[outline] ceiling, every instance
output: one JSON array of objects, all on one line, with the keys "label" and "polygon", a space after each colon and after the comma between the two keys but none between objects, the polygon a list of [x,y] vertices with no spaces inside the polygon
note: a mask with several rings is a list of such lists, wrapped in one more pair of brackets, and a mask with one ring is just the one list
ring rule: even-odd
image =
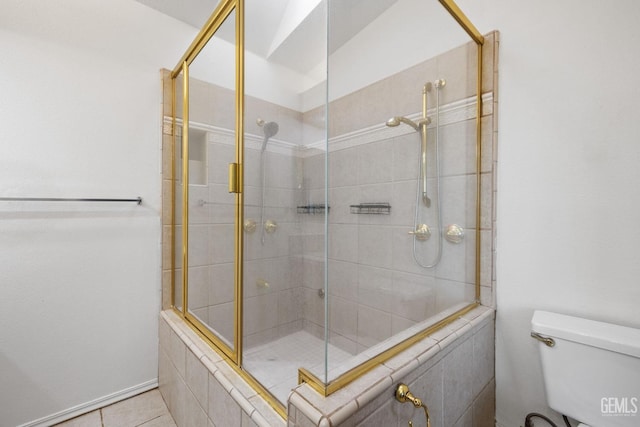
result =
[{"label": "ceiling", "polygon": [[[329,54],[339,48],[398,0],[329,0],[331,34],[327,41],[326,32],[326,0],[246,0],[245,5],[245,45],[247,50],[270,61],[287,67],[300,73],[305,74],[325,60],[328,40]],[[199,29],[203,26],[219,2],[218,0],[135,0],[145,5]],[[231,32],[216,34],[227,41],[233,42],[235,35]]]}]

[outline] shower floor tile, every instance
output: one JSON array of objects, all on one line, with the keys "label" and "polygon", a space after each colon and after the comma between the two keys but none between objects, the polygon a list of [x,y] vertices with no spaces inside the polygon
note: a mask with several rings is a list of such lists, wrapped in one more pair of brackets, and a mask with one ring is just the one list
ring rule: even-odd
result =
[{"label": "shower floor tile", "polygon": [[[298,368],[303,367],[316,374],[324,373],[324,341],[305,331],[298,331],[274,341],[245,350],[243,364],[248,371],[282,403],[286,405],[288,395],[293,388],[297,386],[298,374]],[[349,353],[329,344],[330,362],[332,366],[339,364],[353,356]]]}]

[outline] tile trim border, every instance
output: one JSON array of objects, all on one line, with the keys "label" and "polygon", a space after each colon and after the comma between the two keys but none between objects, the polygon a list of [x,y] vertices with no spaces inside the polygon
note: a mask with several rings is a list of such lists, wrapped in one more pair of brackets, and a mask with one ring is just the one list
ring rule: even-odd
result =
[{"label": "tile trim border", "polygon": [[[329,152],[337,151],[387,139],[401,136],[415,132],[410,128],[405,126],[397,127],[387,127],[384,123],[380,123],[337,136],[329,138]],[[474,96],[457,101],[454,101],[442,106],[440,114],[440,126],[444,126],[474,119],[476,115],[476,97]],[[301,157],[308,157],[325,151],[325,141],[321,140],[310,144],[300,145],[275,138],[271,138],[267,150],[276,153]],[[203,123],[191,122],[191,128],[207,132],[207,142],[229,145],[235,145],[235,135],[234,131]],[[245,145],[246,149],[260,150],[263,141],[263,137],[245,132]],[[483,117],[493,115],[493,92],[488,92],[482,95],[483,111]],[[171,117],[163,116],[163,133],[171,135]],[[181,135],[182,120],[176,118],[177,135]],[[410,120],[418,120],[422,113],[418,112],[407,116]],[[428,115],[433,116],[436,109],[428,109]],[[427,127],[432,128],[436,125],[432,123]]]}]

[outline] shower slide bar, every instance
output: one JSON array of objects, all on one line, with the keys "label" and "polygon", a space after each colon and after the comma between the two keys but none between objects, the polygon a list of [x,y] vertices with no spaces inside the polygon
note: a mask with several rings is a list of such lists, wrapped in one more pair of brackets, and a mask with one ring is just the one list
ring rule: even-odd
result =
[{"label": "shower slide bar", "polygon": [[0,197],[0,201],[17,201],[40,202],[40,201],[47,202],[134,202],[138,205],[141,205],[142,201],[141,197],[130,199],[102,198],[42,198],[20,197]]}]

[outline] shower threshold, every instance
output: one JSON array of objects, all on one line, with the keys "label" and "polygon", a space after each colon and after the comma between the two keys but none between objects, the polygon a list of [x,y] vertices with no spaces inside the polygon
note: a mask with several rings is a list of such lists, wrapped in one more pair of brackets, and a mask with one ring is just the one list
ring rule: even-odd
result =
[{"label": "shower threshold", "polygon": [[[304,367],[313,372],[324,372],[324,341],[305,331],[298,331],[270,342],[246,349],[243,359],[243,365],[247,371],[276,397],[286,407],[289,392],[298,385],[298,367]],[[340,364],[354,356],[353,355],[329,343],[328,350],[331,365]]]}]

